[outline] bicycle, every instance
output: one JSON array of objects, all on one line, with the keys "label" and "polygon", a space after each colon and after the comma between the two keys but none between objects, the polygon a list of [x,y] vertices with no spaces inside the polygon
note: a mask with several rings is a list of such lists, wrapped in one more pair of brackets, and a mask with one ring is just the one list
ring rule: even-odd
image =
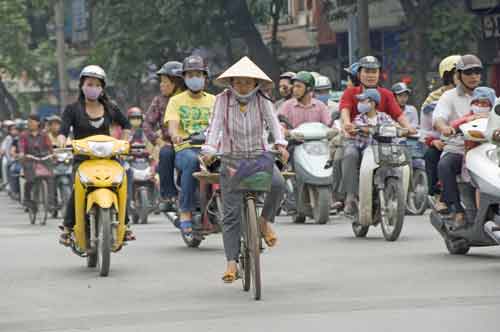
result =
[{"label": "bicycle", "polygon": [[52,176],[52,172],[46,164],[47,160],[53,158],[53,154],[42,157],[36,157],[32,155],[26,155],[25,158],[28,159],[33,160],[34,164],[34,176],[35,174],[31,191],[32,204],[27,207],[30,221],[31,224],[35,224],[38,221],[40,225],[46,225],[49,212],[49,183],[48,179]]},{"label": "bicycle", "polygon": [[262,241],[257,212],[257,199],[259,194],[269,192],[271,188],[272,178],[274,167],[275,152],[253,152],[249,153],[234,153],[222,155],[222,164],[224,169],[229,172],[228,184],[231,190],[239,191],[243,193],[242,197],[243,201],[243,210],[241,216],[241,237],[240,248],[239,269],[241,274],[243,290],[247,292],[252,288],[253,298],[256,300],[260,300],[262,296],[262,289],[261,266],[260,257],[262,245]]}]

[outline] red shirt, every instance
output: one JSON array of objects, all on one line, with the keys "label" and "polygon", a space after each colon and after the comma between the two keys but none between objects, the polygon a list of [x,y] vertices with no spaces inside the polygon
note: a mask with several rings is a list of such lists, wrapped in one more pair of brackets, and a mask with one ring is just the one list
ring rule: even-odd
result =
[{"label": "red shirt", "polygon": [[[377,110],[388,114],[395,122],[403,114],[399,105],[396,99],[391,91],[385,88],[381,87],[376,87],[381,96],[381,100]],[[344,91],[340,101],[339,110],[346,109],[350,110],[351,121],[353,121],[358,113],[357,107],[358,101],[355,95],[362,94],[362,86],[348,88]]]}]

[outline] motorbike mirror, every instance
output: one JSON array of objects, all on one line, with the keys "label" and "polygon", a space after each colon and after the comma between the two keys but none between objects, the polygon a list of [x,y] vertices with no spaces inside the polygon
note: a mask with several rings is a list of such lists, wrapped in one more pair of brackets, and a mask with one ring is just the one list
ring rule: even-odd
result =
[{"label": "motorbike mirror", "polygon": [[283,115],[278,115],[278,118],[279,122],[284,123],[286,125],[287,129],[292,129],[293,127],[291,123],[287,117]]}]

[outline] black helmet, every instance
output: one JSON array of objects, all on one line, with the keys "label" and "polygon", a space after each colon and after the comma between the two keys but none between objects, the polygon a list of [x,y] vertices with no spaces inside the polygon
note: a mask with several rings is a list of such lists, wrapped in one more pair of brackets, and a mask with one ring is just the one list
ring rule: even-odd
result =
[{"label": "black helmet", "polygon": [[381,68],[381,64],[379,60],[376,57],[372,56],[365,56],[359,60],[359,69],[363,68],[374,69],[379,69]]},{"label": "black helmet", "polygon": [[406,93],[410,94],[411,92],[411,88],[410,90],[406,83],[402,82],[397,82],[399,83],[394,84],[391,89],[392,91],[395,95],[399,95],[406,92]]},{"label": "black helmet", "polygon": [[476,56],[471,54],[467,54],[460,57],[456,64],[456,68],[458,71],[462,71],[470,69],[477,68],[482,69],[483,67],[481,60]]},{"label": "black helmet", "polygon": [[28,119],[33,120],[39,122],[41,121],[41,117],[40,116],[37,112],[34,112],[29,114]]},{"label": "black helmet", "polygon": [[183,75],[186,71],[195,71],[195,70],[204,72],[207,76],[208,74],[208,67],[202,57],[197,55],[193,55],[186,57],[183,62],[182,71]]},{"label": "black helmet", "polygon": [[181,62],[175,61],[169,61],[164,64],[156,73],[157,76],[163,75],[167,76],[178,77],[183,78],[182,73],[183,65]]}]

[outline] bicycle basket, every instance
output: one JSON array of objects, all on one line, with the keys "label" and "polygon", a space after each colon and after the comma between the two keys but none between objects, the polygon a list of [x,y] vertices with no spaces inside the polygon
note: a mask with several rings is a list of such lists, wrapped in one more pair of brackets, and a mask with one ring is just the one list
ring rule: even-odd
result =
[{"label": "bicycle basket", "polygon": [[376,163],[382,166],[398,167],[408,165],[410,158],[408,151],[407,146],[401,144],[379,143],[374,150],[374,154]]},{"label": "bicycle basket", "polygon": [[245,155],[247,156],[233,154],[223,156],[223,167],[225,167],[230,179],[229,182],[230,191],[259,192],[269,192],[271,188],[274,163],[274,157],[272,153],[268,152],[265,152],[258,155]]},{"label": "bicycle basket", "polygon": [[423,159],[424,157],[424,144],[421,142],[417,140],[413,139],[408,139],[406,142],[409,152],[410,156],[415,159]]}]

